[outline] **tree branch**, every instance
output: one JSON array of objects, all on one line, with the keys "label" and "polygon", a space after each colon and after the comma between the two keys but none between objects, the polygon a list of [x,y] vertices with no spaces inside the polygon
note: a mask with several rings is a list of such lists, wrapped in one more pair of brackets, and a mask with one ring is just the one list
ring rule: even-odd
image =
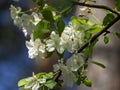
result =
[{"label": "tree branch", "polygon": [[[107,32],[108,29],[112,26],[118,21],[120,20],[120,14],[116,11],[111,9],[111,8],[101,5],[95,5],[82,3],[76,2],[71,2],[75,5],[78,5],[85,6],[93,8],[104,9],[108,10],[117,15],[117,17],[111,22],[106,26],[99,32],[93,36],[90,40],[91,41],[89,41],[86,43],[80,48],[72,53],[72,54],[69,58],[73,55],[73,54],[82,52],[89,44],[93,42],[101,35],[105,32]],[[56,73],[56,77],[55,75],[54,79],[56,81],[56,83],[61,75],[62,71],[60,70],[59,69]]]},{"label": "tree branch", "polygon": [[111,22],[106,26],[99,32],[92,37],[91,40],[84,44],[82,47],[75,51],[77,53],[81,53],[79,52],[83,51],[83,49],[85,49],[89,44],[93,42],[101,35],[105,32],[113,25],[118,21],[120,20],[120,15],[118,16]]},{"label": "tree branch", "polygon": [[[91,40],[86,43],[80,48],[78,50],[74,51],[72,55],[76,53],[79,53],[83,51],[89,44],[93,42],[101,35],[105,32],[113,25],[118,21],[120,20],[120,15],[118,16],[111,22],[99,32],[92,37]],[[60,70],[59,69],[56,73],[56,77],[55,75],[54,79],[56,81],[56,83],[61,75],[62,71]],[[69,58],[70,58],[70,57],[69,56]]]},{"label": "tree branch", "polygon": [[99,5],[89,4],[83,3],[72,1],[70,1],[74,4],[72,5],[77,5],[84,6],[88,7],[101,9],[105,9],[109,11],[110,11],[118,16],[120,15],[120,13],[119,13],[116,11],[108,7],[103,5]]}]

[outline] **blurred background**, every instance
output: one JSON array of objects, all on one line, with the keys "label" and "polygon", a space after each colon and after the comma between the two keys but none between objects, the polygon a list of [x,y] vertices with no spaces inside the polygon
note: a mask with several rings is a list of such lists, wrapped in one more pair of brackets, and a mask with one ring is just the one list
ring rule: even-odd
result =
[{"label": "blurred background", "polygon": [[[15,26],[13,24],[10,14],[9,8],[11,4],[22,7],[23,10],[26,10],[33,6],[33,2],[32,4],[31,0],[20,0],[20,2],[14,2],[11,0],[0,0],[0,90],[18,90],[17,83],[21,78],[27,77],[32,75],[32,72],[38,73],[37,72],[43,71],[47,72],[52,70],[52,64],[56,63],[56,61],[55,61],[57,57],[56,58],[54,54],[50,60],[46,60],[42,61],[43,60],[37,61],[28,59],[27,49],[25,46],[25,38],[22,31],[20,30]],[[87,73],[90,80],[91,79],[93,82],[93,84],[91,88],[89,88],[83,85],[76,87],[75,85],[71,88],[64,87],[63,90],[120,90],[120,45],[120,41],[118,38],[111,36],[110,35],[110,40],[109,44],[105,45],[104,46],[103,39],[101,36],[99,43],[98,42],[94,50],[93,60],[97,60],[106,65],[106,69],[103,69],[95,65],[90,65],[88,69],[89,69]],[[114,0],[96,0],[98,5],[99,4],[106,5],[112,8],[113,6],[114,8]],[[120,22],[118,22],[113,26],[111,28],[111,32],[112,30],[115,31],[120,32]],[[103,18],[104,14],[99,10],[94,10],[95,15],[101,19]],[[79,7],[76,7],[75,12],[76,16],[80,13],[79,11]],[[54,0],[48,0],[48,3],[55,4]],[[64,0],[59,0],[61,4],[62,2],[63,4]],[[67,3],[64,3],[64,5],[67,5]]]}]

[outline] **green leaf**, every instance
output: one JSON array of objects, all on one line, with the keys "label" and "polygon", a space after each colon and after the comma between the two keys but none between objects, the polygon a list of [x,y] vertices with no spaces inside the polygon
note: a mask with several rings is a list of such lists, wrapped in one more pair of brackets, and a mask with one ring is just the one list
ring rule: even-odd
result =
[{"label": "green leaf", "polygon": [[63,20],[59,20],[57,23],[57,27],[59,34],[60,36],[63,31],[65,27],[64,21]]},{"label": "green leaf", "polygon": [[118,11],[120,11],[120,0],[115,0],[115,9]]},{"label": "green leaf", "polygon": [[44,82],[44,86],[48,87],[49,89],[53,89],[55,87],[56,83],[55,81],[51,80],[47,81],[45,84]]},{"label": "green leaf", "polygon": [[32,0],[37,6],[39,9],[40,10],[42,10],[46,2],[46,0]]},{"label": "green leaf", "polygon": [[80,74],[77,78],[76,84],[79,85],[81,84],[81,79]]},{"label": "green leaf", "polygon": [[32,89],[27,89],[23,87],[21,87],[17,90],[30,90]]},{"label": "green leaf", "polygon": [[115,17],[112,13],[110,13],[106,15],[103,20],[103,25],[105,26],[111,22]]},{"label": "green leaf", "polygon": [[97,32],[101,31],[102,27],[96,24],[92,25],[88,30],[91,34],[97,33]]},{"label": "green leaf", "polygon": [[104,42],[106,45],[109,41],[109,37],[105,36],[104,38]]},{"label": "green leaf", "polygon": [[51,72],[47,73],[43,76],[43,78],[48,79],[49,79],[53,78],[54,74]]},{"label": "green leaf", "polygon": [[95,61],[91,61],[91,63],[95,64],[103,68],[106,68],[105,65],[99,62]]},{"label": "green leaf", "polygon": [[54,22],[53,14],[52,14],[51,10],[47,9],[44,9],[42,12],[42,14],[44,18],[45,19],[50,22]]},{"label": "green leaf", "polygon": [[48,27],[49,29],[49,23],[46,21],[43,20],[41,21],[37,24],[37,28],[38,28],[35,32],[34,30],[33,36],[34,40],[38,38],[39,38],[46,33],[50,32],[49,31]]},{"label": "green leaf", "polygon": [[116,36],[120,39],[120,33],[116,32],[115,31]]},{"label": "green leaf", "polygon": [[85,78],[83,82],[86,86],[91,87],[92,86],[92,82],[90,80],[86,79]]},{"label": "green leaf", "polygon": [[69,7],[65,8],[65,9],[61,11],[61,16],[65,17],[69,15],[68,14],[72,11],[72,8],[70,7]]},{"label": "green leaf", "polygon": [[29,82],[24,79],[20,79],[22,80],[18,81],[18,85],[19,87],[24,85],[28,83]]}]

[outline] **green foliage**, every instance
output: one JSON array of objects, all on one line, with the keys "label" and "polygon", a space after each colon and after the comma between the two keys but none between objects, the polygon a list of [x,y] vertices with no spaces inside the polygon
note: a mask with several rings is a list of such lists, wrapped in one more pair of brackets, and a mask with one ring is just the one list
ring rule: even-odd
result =
[{"label": "green foliage", "polygon": [[104,37],[104,42],[106,45],[109,41],[109,37],[105,36]]},{"label": "green foliage", "polygon": [[91,87],[92,86],[92,82],[89,80],[87,79],[83,79],[85,80],[83,81],[86,86]]},{"label": "green foliage", "polygon": [[69,7],[65,8],[65,9],[61,11],[61,16],[64,17],[69,16],[67,15],[71,12],[72,8],[73,7]]},{"label": "green foliage", "polygon": [[95,64],[103,68],[106,68],[105,65],[99,62],[95,61],[91,61],[91,63]]},{"label": "green foliage", "polygon": [[37,29],[38,28],[35,32],[34,30],[33,36],[34,40],[41,37],[46,33],[49,33],[50,31],[51,30],[47,28],[50,28],[50,23],[48,21],[44,20],[40,21],[37,25]]},{"label": "green foliage", "polygon": [[109,13],[104,17],[103,22],[104,27],[105,26],[111,22],[115,17],[112,13]]},{"label": "green foliage", "polygon": [[45,81],[44,86],[45,86],[49,88],[49,89],[53,89],[55,87],[56,83],[55,81],[51,80],[50,80],[46,82]]},{"label": "green foliage", "polygon": [[53,15],[51,11],[52,10],[44,9],[42,12],[42,14],[44,18],[45,19],[50,22],[54,22]]},{"label": "green foliage", "polygon": [[88,30],[89,33],[94,34],[99,32],[100,30],[101,32],[102,27],[99,25],[95,24],[91,26]]},{"label": "green foliage", "polygon": [[115,9],[119,11],[120,11],[120,0],[115,0]]},{"label": "green foliage", "polygon": [[29,82],[24,79],[21,79],[18,83],[18,85],[19,87],[24,85],[28,83]]},{"label": "green foliage", "polygon": [[116,33],[118,32],[115,33],[118,38],[120,38],[120,33]]},{"label": "green foliage", "polygon": [[58,21],[56,27],[57,25],[57,29],[59,33],[60,36],[63,31],[65,27],[64,21],[62,20],[60,20]]}]

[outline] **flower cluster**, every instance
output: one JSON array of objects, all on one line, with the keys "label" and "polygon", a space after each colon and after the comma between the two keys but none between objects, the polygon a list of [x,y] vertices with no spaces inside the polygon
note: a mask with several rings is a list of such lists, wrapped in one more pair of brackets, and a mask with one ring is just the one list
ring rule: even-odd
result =
[{"label": "flower cluster", "polygon": [[[64,54],[64,53],[66,50],[71,53],[72,53],[79,48],[84,44],[84,38],[85,32],[79,26],[78,21],[76,21],[77,23],[78,24],[72,23],[72,19],[69,23],[69,24],[64,27],[62,33],[61,31],[61,35],[57,29],[57,26],[55,26],[57,21],[53,23],[53,19],[51,19],[51,17],[55,17],[56,13],[55,11],[53,12],[52,10],[50,13],[49,9],[46,9],[47,5],[45,5],[44,10],[41,12],[32,12],[28,14],[24,12],[22,12],[20,7],[15,8],[12,4],[10,8],[11,12],[11,16],[13,20],[15,25],[16,25],[23,30],[25,36],[30,35],[30,40],[28,41],[26,41],[26,46],[28,49],[28,54],[29,58],[33,59],[39,57],[42,59],[45,59],[47,53],[50,53],[57,52],[59,56],[60,55]],[[75,54],[70,57],[66,62],[66,64],[62,63],[64,62],[64,57],[60,57],[61,61],[54,65],[54,67],[55,71],[60,69],[62,72],[63,78],[64,76],[67,80],[67,83],[70,87],[74,82],[78,81],[76,75],[73,73],[78,71],[83,62],[83,58],[81,54],[81,53],[79,54]],[[46,80],[42,79],[38,79],[34,74],[33,77],[25,79],[30,82],[25,85],[25,88],[32,88],[32,90],[38,90],[38,89],[40,86],[39,85],[46,82]],[[48,13],[51,15],[50,18],[47,18],[50,16],[46,16],[47,12]],[[46,35],[47,32],[49,35],[44,37],[42,36]],[[55,27],[53,29],[52,24],[54,24]],[[30,84],[32,85],[27,85]],[[64,24],[63,22],[62,24]]]}]

